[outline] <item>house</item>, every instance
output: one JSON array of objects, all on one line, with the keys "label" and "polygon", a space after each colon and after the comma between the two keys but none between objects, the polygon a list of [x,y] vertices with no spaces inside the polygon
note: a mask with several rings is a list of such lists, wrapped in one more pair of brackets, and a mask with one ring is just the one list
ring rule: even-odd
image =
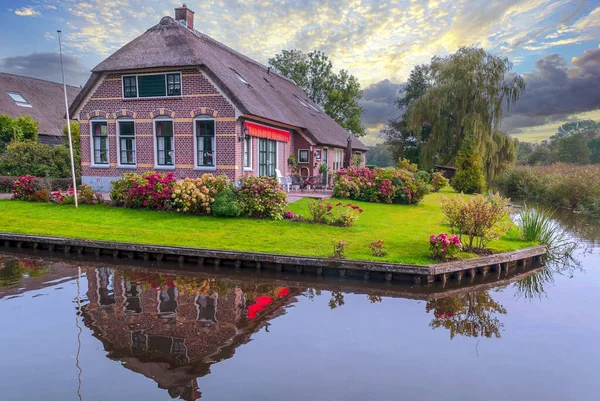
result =
[{"label": "house", "polygon": [[277,168],[285,175],[291,174],[290,155],[297,157],[299,173],[309,176],[317,175],[320,163],[327,163],[334,171],[342,166],[349,136],[353,152],[363,155],[368,149],[307,98],[306,94],[291,80],[203,34],[194,29],[194,12],[185,5],[175,9],[175,18],[163,17],[159,23],[115,52],[92,70],[92,75],[71,106],[71,115],[81,121],[82,181],[98,190],[110,190],[110,181],[129,171],[140,173],[151,170],[174,173],[178,178],[200,176],[205,173],[226,174],[230,179],[238,180],[245,174],[274,176]]},{"label": "house", "polygon": [[[22,76],[0,72],[0,114],[6,114],[14,118],[29,115],[39,123],[39,142],[53,146],[64,142],[62,129],[66,122],[63,84]],[[81,89],[73,86],[67,86],[68,99],[72,101],[78,94]]]}]

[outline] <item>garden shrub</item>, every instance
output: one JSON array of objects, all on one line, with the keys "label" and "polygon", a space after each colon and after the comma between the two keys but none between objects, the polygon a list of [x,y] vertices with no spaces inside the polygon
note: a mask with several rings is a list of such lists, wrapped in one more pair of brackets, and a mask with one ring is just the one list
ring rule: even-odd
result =
[{"label": "garden shrub", "polygon": [[373,240],[369,245],[369,249],[370,249],[373,256],[381,257],[385,256],[386,252],[384,250],[384,244],[383,240]]},{"label": "garden shrub", "polygon": [[429,184],[431,181],[431,174],[428,172],[424,170],[420,170],[415,173],[415,179],[423,182]]},{"label": "garden shrub", "polygon": [[434,172],[432,176],[432,188],[433,192],[437,192],[448,185],[448,179],[444,177],[444,176],[442,172]]},{"label": "garden shrub", "polygon": [[20,177],[16,176],[0,176],[0,193],[11,193],[13,190],[15,181]]},{"label": "garden shrub", "polygon": [[223,175],[216,177],[211,174],[205,174],[198,178],[188,178],[175,182],[173,185],[171,200],[173,210],[178,212],[200,214],[206,214],[211,212],[211,207],[218,193],[226,188],[230,185],[226,177]]},{"label": "garden shrub", "polygon": [[457,191],[467,194],[480,193],[484,193],[486,189],[486,184],[483,169],[483,163],[481,157],[473,150],[473,146],[469,143],[472,141],[468,141],[459,152],[456,158],[456,173],[451,182],[451,186]]},{"label": "garden shrub", "polygon": [[345,169],[340,169],[336,174],[334,188],[334,196],[340,198],[344,198],[362,201],[380,203],[403,203],[407,204],[411,203],[415,204],[419,202],[427,191],[426,185],[419,187],[415,181],[414,173],[407,170],[399,169],[392,170],[377,168],[373,169],[367,168],[359,168],[352,166]]},{"label": "garden shrub", "polygon": [[176,181],[173,173],[163,174],[159,174],[151,171],[140,175],[133,173],[125,173],[122,178],[111,182],[112,186],[112,190],[110,194],[111,199],[116,206],[121,206],[131,208],[144,208],[156,210],[165,210],[169,208],[174,186]]},{"label": "garden shrub", "polygon": [[332,244],[333,244],[333,248],[332,257],[335,258],[345,258],[345,255],[347,244],[345,241],[340,241],[334,240]]},{"label": "garden shrub", "polygon": [[363,209],[356,205],[349,204],[344,204],[340,202],[334,205],[332,202],[321,200],[310,200],[308,205],[310,216],[309,220],[315,223],[329,225],[334,225],[346,227],[351,227],[358,220],[359,216],[363,211]]},{"label": "garden shrub", "polygon": [[32,196],[38,191],[42,189],[40,185],[40,180],[34,176],[29,175],[20,177],[13,183],[13,199],[22,200],[31,200]]},{"label": "garden shrub", "polygon": [[287,196],[285,192],[278,183],[276,178],[270,177],[262,177],[246,176],[241,179],[238,191],[238,197],[243,213],[249,217],[266,218],[278,220],[283,219],[283,213],[287,204]]},{"label": "garden shrub", "polygon": [[431,256],[433,259],[440,260],[447,260],[455,258],[462,248],[462,244],[459,238],[455,233],[449,236],[446,232],[438,235],[431,235],[429,240],[430,244]]},{"label": "garden shrub", "polygon": [[32,141],[14,141],[9,143],[4,154],[0,158],[0,175],[16,176],[33,175],[39,177],[54,177],[59,178],[71,176],[69,152],[67,148],[62,146],[51,147],[47,145]]},{"label": "garden shrub", "polygon": [[212,214],[218,217],[238,217],[242,214],[242,210],[235,191],[231,188],[227,188],[222,190],[215,196],[214,201],[212,205]]},{"label": "garden shrub", "polygon": [[400,158],[398,164],[398,168],[402,170],[405,170],[410,172],[415,173],[417,172],[418,168],[417,164],[413,163],[408,159],[402,158]]},{"label": "garden shrub", "polygon": [[50,192],[46,189],[40,189],[31,195],[29,200],[36,202],[39,202],[46,203],[50,202]]},{"label": "garden shrub", "polygon": [[[507,219],[511,210],[508,205],[509,199],[503,197],[498,194],[483,195],[479,194],[474,196],[468,197],[462,195],[458,196],[446,197],[441,197],[441,208],[447,221],[450,225],[453,233],[457,233],[462,243],[470,250],[479,249],[483,249],[488,242],[501,236],[510,228],[511,223]],[[466,243],[463,237],[467,237]]]}]

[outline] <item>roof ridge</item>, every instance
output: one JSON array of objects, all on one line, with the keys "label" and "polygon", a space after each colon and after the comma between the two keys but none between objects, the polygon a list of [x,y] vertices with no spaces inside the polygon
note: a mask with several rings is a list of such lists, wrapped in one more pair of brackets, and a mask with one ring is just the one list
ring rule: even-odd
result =
[{"label": "roof ridge", "polygon": [[[58,82],[47,80],[42,79],[40,78],[28,76],[5,72],[0,71],[1,76],[2,75],[8,75],[17,77],[21,78],[25,78],[44,82],[46,83],[50,83],[62,86],[63,84]],[[67,84],[68,87],[71,87],[77,89],[81,89],[81,87],[76,86]]]},{"label": "roof ridge", "polygon": [[[296,82],[290,78],[283,75],[278,72],[272,67],[267,66],[245,55],[215,39],[204,33],[195,29],[190,31],[201,38],[206,39],[210,41],[214,44],[233,54],[250,62],[259,66],[259,67],[272,71],[267,74],[268,76],[272,74],[293,84],[296,86],[298,86]],[[185,30],[186,28],[182,26]]]}]

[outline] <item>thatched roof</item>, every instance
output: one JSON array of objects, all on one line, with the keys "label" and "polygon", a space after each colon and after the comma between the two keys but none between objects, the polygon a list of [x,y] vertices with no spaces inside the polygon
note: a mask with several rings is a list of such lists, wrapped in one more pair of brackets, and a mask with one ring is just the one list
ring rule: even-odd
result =
[{"label": "thatched roof", "polygon": [[[143,34],[124,46],[94,68],[92,76],[72,106],[73,111],[78,108],[85,96],[85,92],[91,89],[102,73],[157,67],[170,67],[201,66],[234,103],[243,114],[255,116],[296,127],[302,130],[318,144],[346,147],[349,133],[331,118],[319,109],[294,82],[272,71],[268,71],[267,67],[197,31],[191,31],[170,17],[163,17],[159,24],[149,29]],[[357,139],[353,139],[353,148],[363,150],[369,149]],[[248,84],[239,79],[239,74]]]},{"label": "thatched roof", "polygon": [[[29,115],[39,122],[39,134],[59,137],[62,136],[62,127],[66,122],[65,117],[64,94],[62,84],[28,77],[4,73],[0,73],[0,114],[6,114],[12,117],[17,117]],[[20,106],[9,96],[8,92],[17,92],[33,107],[26,107]],[[71,86],[67,86],[68,99],[72,102],[79,93],[80,88]]]}]

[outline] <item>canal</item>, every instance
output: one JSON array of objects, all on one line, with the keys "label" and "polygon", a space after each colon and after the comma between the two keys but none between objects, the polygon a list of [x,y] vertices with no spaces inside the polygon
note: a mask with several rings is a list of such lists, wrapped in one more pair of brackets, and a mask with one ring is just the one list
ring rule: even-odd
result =
[{"label": "canal", "polygon": [[3,323],[0,335],[1,400],[12,400],[231,400],[597,400],[600,387],[600,223],[572,214],[557,216],[560,223],[579,245],[573,259],[500,279],[456,287],[429,286],[411,287],[396,284],[334,279],[300,279],[295,276],[254,276],[225,271],[199,274],[176,272],[167,265],[157,268],[111,264],[110,260],[84,261],[23,252],[0,253],[0,314]]}]

